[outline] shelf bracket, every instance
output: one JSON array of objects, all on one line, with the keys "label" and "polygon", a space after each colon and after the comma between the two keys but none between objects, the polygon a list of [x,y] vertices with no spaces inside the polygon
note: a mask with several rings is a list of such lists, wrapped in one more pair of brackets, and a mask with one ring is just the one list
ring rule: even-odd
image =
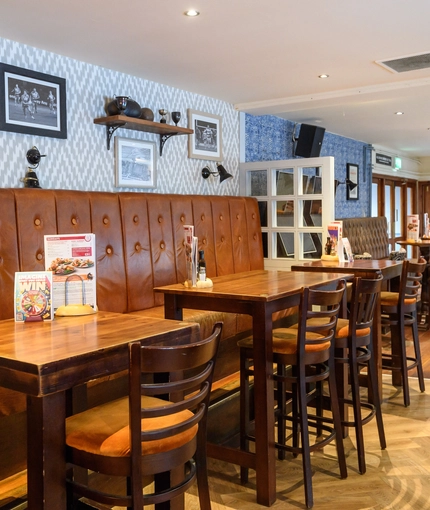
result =
[{"label": "shelf bracket", "polygon": [[110,150],[110,142],[114,132],[119,128],[125,125],[127,123],[117,123],[119,124],[111,125],[106,125],[107,145],[107,150]]},{"label": "shelf bracket", "polygon": [[171,137],[177,135],[177,133],[173,133],[171,134],[160,134],[160,158],[162,155],[162,153],[165,142]]}]

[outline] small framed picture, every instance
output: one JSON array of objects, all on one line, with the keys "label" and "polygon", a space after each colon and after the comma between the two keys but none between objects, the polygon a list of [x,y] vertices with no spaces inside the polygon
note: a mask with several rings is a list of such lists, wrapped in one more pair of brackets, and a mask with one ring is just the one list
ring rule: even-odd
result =
[{"label": "small framed picture", "polygon": [[152,142],[119,137],[115,137],[116,182],[115,183],[116,187],[139,188],[156,188],[156,144]]},{"label": "small framed picture", "polygon": [[188,127],[195,132],[189,135],[189,157],[193,158],[218,161],[222,161],[222,118],[219,116],[188,109]]},{"label": "small framed picture", "polygon": [[351,164],[347,163],[347,184],[346,188],[347,192],[347,200],[358,200],[359,196],[359,166],[355,164]]},{"label": "small framed picture", "polygon": [[66,80],[61,78],[5,64],[0,63],[0,130],[49,137],[67,139],[66,85]]}]

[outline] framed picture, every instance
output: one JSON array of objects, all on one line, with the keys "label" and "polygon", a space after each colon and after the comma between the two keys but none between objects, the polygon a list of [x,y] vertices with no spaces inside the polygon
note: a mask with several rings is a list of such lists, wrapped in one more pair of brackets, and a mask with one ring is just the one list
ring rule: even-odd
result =
[{"label": "framed picture", "polygon": [[66,87],[66,80],[61,78],[5,64],[0,63],[0,130],[42,136],[67,139]]},{"label": "framed picture", "polygon": [[189,157],[193,158],[218,161],[222,161],[222,120],[220,116],[210,114],[188,109],[188,127],[194,130],[193,134],[189,135]]},{"label": "framed picture", "polygon": [[347,200],[358,200],[359,196],[359,166],[355,164],[351,164],[347,163],[347,184],[346,188],[347,192]]},{"label": "framed picture", "polygon": [[116,187],[139,188],[156,188],[156,144],[152,142],[126,138],[115,137],[116,182],[115,183]]}]

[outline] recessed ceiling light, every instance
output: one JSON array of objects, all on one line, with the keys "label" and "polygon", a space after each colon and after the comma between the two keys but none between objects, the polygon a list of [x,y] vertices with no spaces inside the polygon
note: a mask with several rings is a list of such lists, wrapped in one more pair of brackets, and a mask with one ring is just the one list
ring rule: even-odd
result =
[{"label": "recessed ceiling light", "polygon": [[328,78],[330,76],[327,74],[323,74],[319,75],[319,78],[324,79],[324,78]]},{"label": "recessed ceiling light", "polygon": [[398,111],[394,113],[396,114],[394,115],[403,115],[404,113],[405,112]]},{"label": "recessed ceiling light", "polygon": [[191,9],[186,11],[185,12],[184,14],[189,17],[195,17],[199,15],[201,13],[193,9]]}]

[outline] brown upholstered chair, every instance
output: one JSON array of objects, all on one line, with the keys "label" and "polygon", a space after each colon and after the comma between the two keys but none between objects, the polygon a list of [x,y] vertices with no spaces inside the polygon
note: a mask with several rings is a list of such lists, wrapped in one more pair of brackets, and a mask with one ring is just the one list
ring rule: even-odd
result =
[{"label": "brown upholstered chair", "polygon": [[[277,370],[273,377],[276,382],[278,407],[275,411],[277,419],[278,437],[276,444],[282,459],[284,451],[302,455],[306,505],[310,509],[313,505],[312,477],[310,457],[311,451],[323,447],[335,439],[341,476],[346,479],[347,473],[336,385],[334,363],[334,334],[345,286],[343,281],[337,290],[330,291],[303,289],[299,309],[299,321],[298,328],[280,328],[273,331],[273,348],[274,362],[277,366]],[[241,401],[241,448],[248,449],[249,441],[254,439],[250,433],[249,399],[247,395],[249,388],[249,379],[253,372],[252,368],[253,358],[252,337],[239,342],[241,361],[241,393],[245,394]],[[330,394],[331,414],[328,420],[317,413],[313,415],[308,413],[309,387],[319,383],[327,379]],[[287,384],[291,385],[291,414],[287,413],[287,400],[284,395],[290,395],[287,391]],[[317,430],[317,440],[311,445],[309,434],[309,428]],[[287,421],[292,423],[292,432],[287,439],[285,432]],[[242,481],[246,481],[247,469],[241,468]],[[258,402],[254,406],[258,410]],[[287,444],[287,440],[291,440],[291,444]]]},{"label": "brown upholstered chair", "polygon": [[[335,338],[335,362],[348,367],[348,372],[351,389],[351,398],[339,395],[339,401],[342,405],[346,405],[346,414],[350,405],[353,410],[353,420],[349,420],[347,415],[342,421],[343,426],[354,427],[356,436],[359,470],[362,475],[366,472],[363,426],[376,417],[381,449],[385,449],[386,444],[378,386],[376,370],[373,357],[372,332],[374,312],[378,294],[381,290],[381,286],[383,278],[381,274],[376,278],[370,279],[354,278],[351,290],[350,311],[348,319],[339,318]],[[360,396],[359,373],[363,367],[367,367],[368,390],[372,396],[372,402],[366,401]]]},{"label": "brown upholstered chair", "polygon": [[[94,408],[66,419],[66,456],[69,464],[114,477],[123,477],[126,482],[123,491],[111,494],[69,477],[67,481],[69,506],[73,506],[76,495],[107,505],[122,506],[135,510],[150,504],[160,504],[183,494],[197,478],[200,506],[204,510],[211,509],[207,475],[206,454],[206,420],[214,366],[222,327],[222,323],[217,323],[210,338],[194,343],[172,346],[142,345],[138,342],[130,344],[129,396]],[[143,494],[143,478],[154,476],[156,480],[154,493]],[[156,475],[163,477],[170,473],[168,487],[158,491]],[[157,378],[166,381],[157,383]]]},{"label": "brown upholstered chair", "polygon": [[[381,320],[382,326],[389,326],[391,334],[391,353],[382,353],[382,368],[400,373],[403,391],[404,405],[409,407],[410,401],[408,378],[408,371],[416,368],[421,392],[425,391],[417,322],[417,302],[420,296],[421,283],[426,266],[424,259],[416,261],[404,260],[398,292],[381,292]],[[406,349],[405,326],[411,326],[414,351],[414,356],[407,356]]]}]

